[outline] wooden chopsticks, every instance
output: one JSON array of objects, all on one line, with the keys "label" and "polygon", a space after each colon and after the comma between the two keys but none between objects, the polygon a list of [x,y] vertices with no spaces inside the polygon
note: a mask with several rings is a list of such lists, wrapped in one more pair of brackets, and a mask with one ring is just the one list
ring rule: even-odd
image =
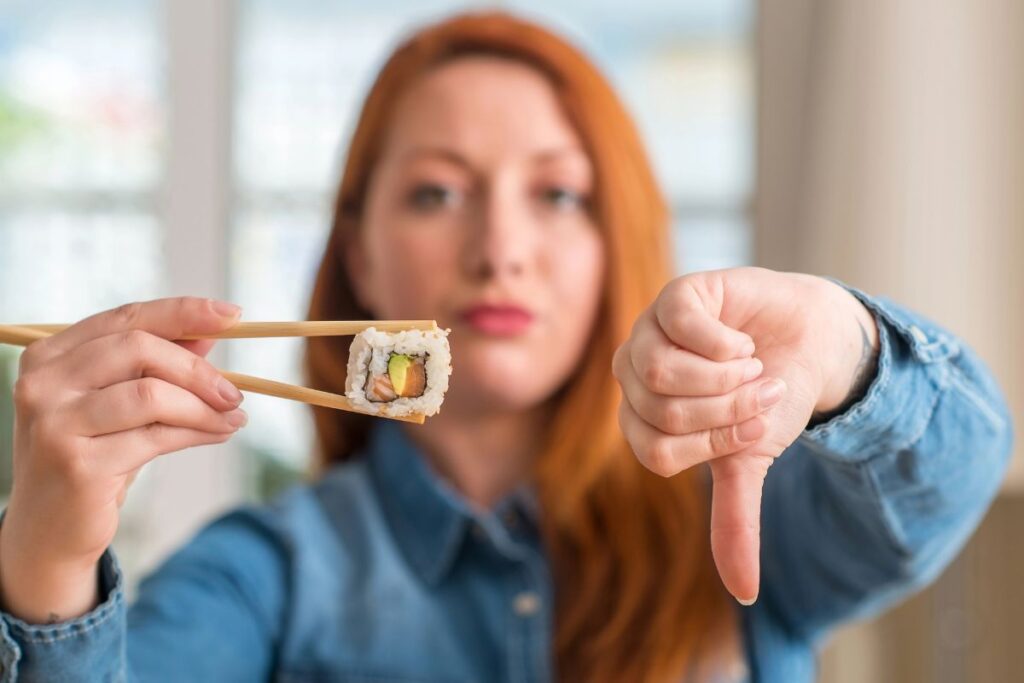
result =
[{"label": "wooden chopsticks", "polygon": [[33,342],[51,335],[50,333],[34,329],[24,326],[0,325],[0,343],[17,346],[27,346]]},{"label": "wooden chopsticks", "polygon": [[[227,339],[289,337],[343,336],[358,334],[371,326],[385,332],[398,332],[404,330],[415,330],[431,331],[438,328],[434,320],[409,320],[407,321],[318,321],[276,322],[240,322],[231,328],[216,334],[183,336],[180,340],[213,339]],[[18,324],[17,327],[53,333],[58,333],[69,326],[65,324]]]},{"label": "wooden chopsticks", "polygon": [[[182,340],[205,339],[227,339],[280,337],[340,336],[356,334],[370,327],[391,332],[412,329],[431,330],[436,328],[435,321],[305,321],[301,322],[259,322],[239,323],[233,327],[218,334],[187,336]],[[425,418],[422,414],[395,417],[367,410],[352,404],[345,396],[228,371],[217,370],[240,390],[301,402],[313,405],[413,423],[422,424]],[[69,325],[0,325],[0,343],[21,346],[25,346],[65,329]]]}]

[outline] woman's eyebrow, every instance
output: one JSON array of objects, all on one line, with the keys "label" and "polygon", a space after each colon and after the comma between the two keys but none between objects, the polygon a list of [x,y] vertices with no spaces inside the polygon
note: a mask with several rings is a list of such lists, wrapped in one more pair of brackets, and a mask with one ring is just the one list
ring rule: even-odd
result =
[{"label": "woman's eyebrow", "polygon": [[588,156],[582,147],[578,146],[566,146],[542,150],[531,155],[534,162],[541,163],[556,160],[566,157],[579,157],[584,160],[588,160]]},{"label": "woman's eyebrow", "polygon": [[429,147],[422,146],[409,149],[402,155],[405,159],[409,159],[419,157],[438,157],[450,162],[468,169],[472,170],[473,166],[470,161],[453,149],[442,147]]}]

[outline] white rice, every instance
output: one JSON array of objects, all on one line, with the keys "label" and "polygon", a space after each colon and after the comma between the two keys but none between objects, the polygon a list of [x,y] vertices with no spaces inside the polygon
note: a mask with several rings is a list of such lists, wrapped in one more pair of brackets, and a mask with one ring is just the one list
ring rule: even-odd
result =
[{"label": "white rice", "polygon": [[[346,382],[346,397],[358,408],[370,413],[399,417],[413,414],[434,415],[440,410],[452,371],[450,351],[447,337],[449,330],[436,329],[431,331],[409,330],[396,333],[381,332],[371,326],[355,337],[350,348]],[[425,356],[426,389],[420,397],[400,397],[390,402],[375,402],[367,399],[365,390],[368,373],[372,375],[386,374],[388,361],[392,353],[406,354],[412,356]]]}]

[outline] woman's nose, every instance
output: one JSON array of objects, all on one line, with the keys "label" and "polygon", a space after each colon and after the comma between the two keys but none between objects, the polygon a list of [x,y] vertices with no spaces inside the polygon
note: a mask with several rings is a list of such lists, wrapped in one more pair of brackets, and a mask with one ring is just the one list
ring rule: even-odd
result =
[{"label": "woman's nose", "polygon": [[506,277],[519,278],[527,272],[531,247],[531,218],[525,202],[517,197],[516,193],[496,187],[485,193],[478,205],[466,244],[465,260],[470,274],[478,279],[500,279]]}]

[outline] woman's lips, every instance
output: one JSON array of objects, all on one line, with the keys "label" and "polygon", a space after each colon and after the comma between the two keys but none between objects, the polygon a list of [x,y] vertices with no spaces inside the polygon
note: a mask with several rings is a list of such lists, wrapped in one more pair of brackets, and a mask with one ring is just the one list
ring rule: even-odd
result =
[{"label": "woman's lips", "polygon": [[512,305],[475,305],[464,310],[461,315],[462,319],[475,329],[483,334],[495,336],[514,336],[524,333],[534,319],[533,314],[524,308]]}]

